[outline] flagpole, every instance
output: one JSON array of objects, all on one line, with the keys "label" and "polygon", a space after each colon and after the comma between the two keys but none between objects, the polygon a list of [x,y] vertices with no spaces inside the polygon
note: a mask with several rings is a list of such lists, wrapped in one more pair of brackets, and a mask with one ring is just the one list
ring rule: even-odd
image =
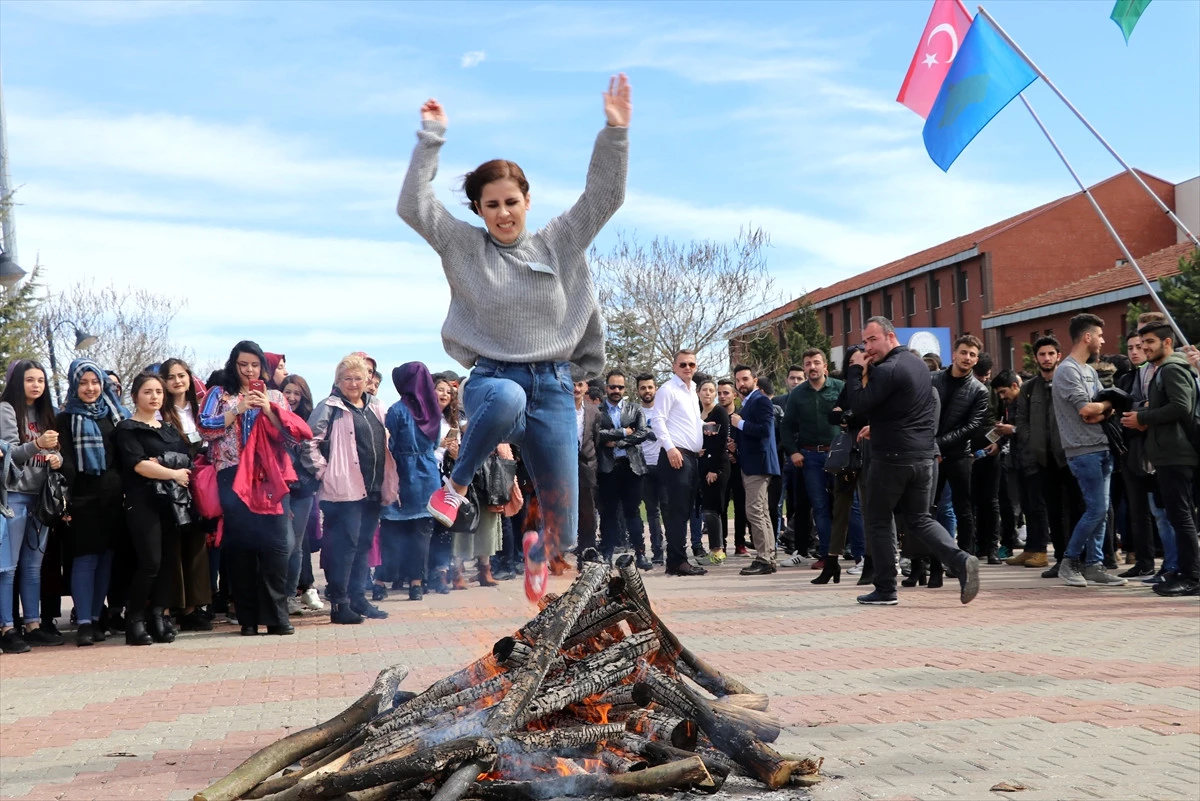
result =
[{"label": "flagpole", "polygon": [[1154,302],[1165,316],[1167,321],[1177,333],[1179,345],[1184,346],[1188,344],[1181,328],[1175,321],[1166,306],[1118,234],[1090,191],[1083,183],[1027,99],[1021,94],[1021,100],[1055,151],[1095,210],[1110,235],[1119,246],[1126,259],[1135,271],[1141,282],[1150,294]]},{"label": "flagpole", "polygon": [[1174,223],[1196,246],[1200,248],[1200,241],[1153,190],[1148,186],[1137,172],[1122,158],[1050,79],[982,6],[978,6],[978,10],[993,26],[999,34],[1074,114],[1089,131],[1155,201]]}]

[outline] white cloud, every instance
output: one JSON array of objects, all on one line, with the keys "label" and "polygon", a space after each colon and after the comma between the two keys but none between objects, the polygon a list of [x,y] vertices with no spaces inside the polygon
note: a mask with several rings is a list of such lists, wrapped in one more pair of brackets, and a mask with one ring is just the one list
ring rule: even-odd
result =
[{"label": "white cloud", "polygon": [[461,67],[465,69],[473,68],[483,62],[486,58],[486,52],[482,50],[475,50],[464,53],[461,59]]}]

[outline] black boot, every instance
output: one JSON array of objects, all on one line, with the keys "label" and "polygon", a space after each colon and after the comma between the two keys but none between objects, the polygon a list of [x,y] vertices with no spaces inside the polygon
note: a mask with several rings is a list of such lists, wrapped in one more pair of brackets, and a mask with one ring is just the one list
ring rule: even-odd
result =
[{"label": "black boot", "polygon": [[871,554],[865,554],[863,558],[863,568],[857,582],[858,586],[867,585],[872,585],[874,582],[874,573],[873,560]]},{"label": "black boot", "polygon": [[907,587],[925,586],[927,582],[927,561],[926,557],[914,556],[911,561],[910,574],[900,582],[902,586]]},{"label": "black boot", "polygon": [[77,646],[90,646],[94,644],[94,627],[90,622],[79,624],[76,635],[76,642]]},{"label": "black boot", "polygon": [[175,635],[173,631],[167,627],[161,608],[152,608],[147,623],[147,630],[154,642],[159,643],[172,643],[175,639]]},{"label": "black boot", "polygon": [[830,579],[836,584],[840,583],[841,568],[838,555],[826,555],[821,573],[815,578],[811,580],[811,584],[818,584],[823,585],[829,583]]},{"label": "black boot", "polygon": [[331,622],[335,624],[360,624],[364,621],[364,617],[351,609],[350,604],[331,604]]},{"label": "black boot", "polygon": [[125,637],[127,645],[141,646],[153,644],[154,640],[146,630],[144,619],[128,617],[125,621]]},{"label": "black boot", "polygon": [[942,563],[935,557],[930,557],[930,566],[928,582],[928,587],[932,589],[943,587],[943,581],[944,569]]}]

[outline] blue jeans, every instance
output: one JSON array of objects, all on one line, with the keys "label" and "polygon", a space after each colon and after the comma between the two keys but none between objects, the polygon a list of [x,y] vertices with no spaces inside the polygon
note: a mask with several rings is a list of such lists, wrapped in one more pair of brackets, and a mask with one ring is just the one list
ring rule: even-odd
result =
[{"label": "blue jeans", "polygon": [[943,526],[953,537],[957,538],[957,521],[952,502],[952,495],[949,483],[947,482],[944,487],[941,495],[937,500],[937,512],[936,516],[937,522]]},{"label": "blue jeans", "polygon": [[113,550],[107,550],[102,553],[75,556],[72,562],[71,579],[71,590],[78,624],[90,623],[98,619],[108,590],[113,554]]},{"label": "blue jeans", "polygon": [[812,509],[814,521],[817,530],[820,549],[819,555],[823,556],[828,553],[830,544],[832,527],[832,476],[824,470],[829,453],[816,451],[802,450],[804,461],[800,469]]},{"label": "blue jeans", "polygon": [[1162,568],[1163,572],[1178,572],[1179,564],[1177,542],[1174,528],[1168,519],[1165,508],[1159,504],[1152,492],[1148,496],[1149,507],[1157,525],[1160,540],[1162,544],[1163,556]]},{"label": "blue jeans", "polygon": [[1077,482],[1084,501],[1084,512],[1072,532],[1064,556],[1090,565],[1103,563],[1103,547],[1113,465],[1112,454],[1107,450],[1068,458],[1068,465]]},{"label": "blue jeans", "polygon": [[366,603],[365,593],[368,582],[368,560],[375,529],[379,522],[381,503],[365,499],[351,502],[321,502],[320,507],[325,519],[323,546],[328,584],[327,595],[332,604],[348,604],[352,607],[362,608]]},{"label": "blue jeans", "polygon": [[22,619],[23,623],[38,623],[40,618],[41,569],[47,543],[48,529],[35,519],[35,513],[39,496],[25,493],[9,492],[9,506],[15,514],[8,522],[10,535],[19,546],[20,550],[17,568]]},{"label": "blue jeans", "polygon": [[450,479],[458,485],[468,485],[489,454],[502,442],[521,444],[521,457],[533,482],[542,517],[543,543],[552,554],[569,552],[576,545],[578,522],[578,458],[576,422],[570,364],[565,362],[511,363],[479,358],[462,391],[468,423]]},{"label": "blue jeans", "polygon": [[288,517],[291,535],[287,579],[287,590],[294,594],[299,586],[303,558],[308,555],[305,552],[305,535],[315,496],[295,498],[289,492],[283,499],[284,514]]}]

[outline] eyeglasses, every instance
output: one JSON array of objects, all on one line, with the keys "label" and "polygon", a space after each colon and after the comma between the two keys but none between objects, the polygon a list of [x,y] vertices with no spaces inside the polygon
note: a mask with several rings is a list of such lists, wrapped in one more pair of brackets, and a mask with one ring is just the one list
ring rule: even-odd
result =
[{"label": "eyeglasses", "polygon": [[676,365],[681,368],[693,368],[697,366],[697,362],[680,362]]},{"label": "eyeglasses", "polygon": [[621,390],[625,389],[625,385],[620,385],[608,384],[607,387],[614,390],[617,389],[621,389]]}]

